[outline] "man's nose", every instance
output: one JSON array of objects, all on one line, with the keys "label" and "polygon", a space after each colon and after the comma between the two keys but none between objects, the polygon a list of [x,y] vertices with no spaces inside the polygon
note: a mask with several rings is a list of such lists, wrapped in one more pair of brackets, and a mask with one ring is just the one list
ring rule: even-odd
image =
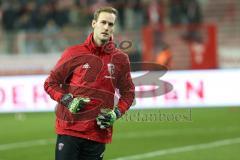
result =
[{"label": "man's nose", "polygon": [[109,30],[109,25],[107,24],[105,24],[104,27],[105,30]]}]

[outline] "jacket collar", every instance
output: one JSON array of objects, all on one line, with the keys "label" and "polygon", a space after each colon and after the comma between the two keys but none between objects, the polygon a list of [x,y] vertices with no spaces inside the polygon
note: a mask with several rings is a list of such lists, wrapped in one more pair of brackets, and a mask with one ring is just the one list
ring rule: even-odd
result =
[{"label": "jacket collar", "polygon": [[91,33],[87,38],[84,43],[85,43],[92,53],[97,55],[102,54],[109,54],[113,53],[116,49],[115,43],[114,43],[112,39],[113,39],[111,36],[110,40],[107,43],[102,46],[100,46],[100,47],[95,44],[93,40],[93,33]]}]

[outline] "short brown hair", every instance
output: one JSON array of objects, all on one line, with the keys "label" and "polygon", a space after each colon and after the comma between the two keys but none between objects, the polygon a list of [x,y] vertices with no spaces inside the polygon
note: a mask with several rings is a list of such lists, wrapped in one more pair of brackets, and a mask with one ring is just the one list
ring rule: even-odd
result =
[{"label": "short brown hair", "polygon": [[94,12],[94,20],[97,20],[101,12],[105,12],[114,14],[117,18],[118,15],[118,11],[114,8],[112,7],[102,7],[98,9]]}]

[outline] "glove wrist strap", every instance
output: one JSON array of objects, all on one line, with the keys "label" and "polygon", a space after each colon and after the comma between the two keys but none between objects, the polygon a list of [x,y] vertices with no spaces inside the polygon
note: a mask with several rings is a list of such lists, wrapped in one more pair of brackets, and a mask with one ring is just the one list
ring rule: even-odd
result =
[{"label": "glove wrist strap", "polygon": [[118,106],[117,105],[114,109],[114,111],[116,115],[117,119],[121,117],[122,115],[119,109],[118,110]]}]

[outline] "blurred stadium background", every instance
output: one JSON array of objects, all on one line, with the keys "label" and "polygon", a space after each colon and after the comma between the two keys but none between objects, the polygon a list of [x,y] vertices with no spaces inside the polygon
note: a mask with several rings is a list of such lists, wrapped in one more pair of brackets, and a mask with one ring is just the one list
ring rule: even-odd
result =
[{"label": "blurred stadium background", "polygon": [[[129,113],[115,124],[113,142],[107,148],[104,159],[127,160],[147,159],[156,160],[164,159],[169,160],[189,159],[194,160],[210,160],[214,159],[229,160],[239,159],[240,141],[240,98],[239,94],[240,66],[240,0],[220,0],[216,1],[204,0],[47,0],[0,0],[0,160],[15,160],[19,159],[32,160],[49,160],[54,159],[54,104],[44,92],[42,86],[44,79],[61,54],[65,47],[83,42],[86,37],[91,31],[90,24],[94,10],[100,6],[111,5],[119,10],[119,21],[117,25],[115,39],[119,47],[124,41],[132,41],[132,47],[123,50],[129,55],[131,62],[152,62],[167,66],[169,70],[161,78],[173,85],[173,91],[156,98],[154,91],[151,98],[143,98],[144,87],[138,84],[137,103]],[[134,76],[140,72],[134,72]]]}]

